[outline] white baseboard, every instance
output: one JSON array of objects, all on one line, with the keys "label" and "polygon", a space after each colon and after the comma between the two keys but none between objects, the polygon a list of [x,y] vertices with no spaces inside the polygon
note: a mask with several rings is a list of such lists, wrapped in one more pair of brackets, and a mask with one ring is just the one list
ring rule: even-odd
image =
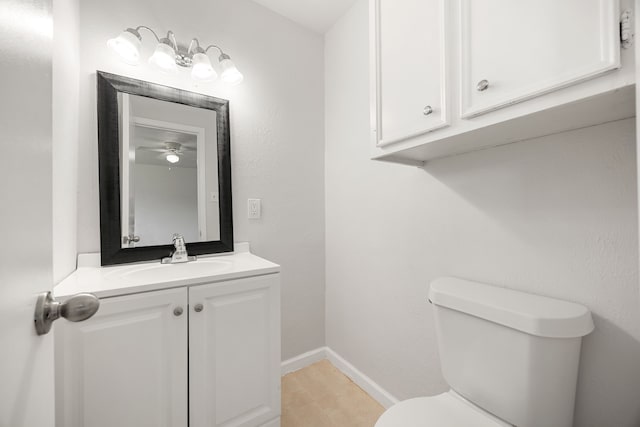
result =
[{"label": "white baseboard", "polygon": [[331,349],[327,347],[326,348],[327,359],[337,368],[341,371],[385,408],[389,408],[400,401],[392,395],[346,360]]},{"label": "white baseboard", "polygon": [[260,427],[281,427],[281,418],[279,417],[275,419],[270,421],[265,424],[264,424]]},{"label": "white baseboard", "polygon": [[321,347],[282,362],[281,369],[282,375],[298,370],[322,360],[327,359],[338,369],[366,392],[386,409],[397,403],[398,399],[384,389],[379,385],[334,351],[327,347]]},{"label": "white baseboard", "polygon": [[326,347],[323,347],[307,352],[284,361],[281,364],[281,375],[293,372],[311,365],[327,358],[326,353]]}]

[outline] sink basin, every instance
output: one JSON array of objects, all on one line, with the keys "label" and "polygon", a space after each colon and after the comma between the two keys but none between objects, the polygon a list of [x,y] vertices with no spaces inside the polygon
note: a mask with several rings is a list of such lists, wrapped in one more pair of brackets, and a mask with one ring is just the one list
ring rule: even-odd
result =
[{"label": "sink basin", "polygon": [[156,283],[167,282],[177,280],[183,280],[214,275],[230,269],[232,265],[230,261],[214,259],[200,259],[199,261],[177,264],[141,264],[124,269],[111,272],[107,275],[109,280],[119,281],[129,283]]}]

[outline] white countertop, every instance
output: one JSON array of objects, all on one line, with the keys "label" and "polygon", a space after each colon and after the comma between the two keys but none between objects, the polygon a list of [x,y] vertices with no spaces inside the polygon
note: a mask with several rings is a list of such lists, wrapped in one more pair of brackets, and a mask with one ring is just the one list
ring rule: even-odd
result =
[{"label": "white countertop", "polygon": [[278,273],[281,266],[254,255],[247,251],[227,255],[209,256],[198,257],[197,261],[180,264],[168,264],[162,265],[159,261],[103,267],[99,266],[84,266],[80,263],[80,267],[68,277],[54,287],[54,296],[63,302],[66,297],[79,293],[91,293],[101,298],[186,286],[230,280],[245,277]]}]

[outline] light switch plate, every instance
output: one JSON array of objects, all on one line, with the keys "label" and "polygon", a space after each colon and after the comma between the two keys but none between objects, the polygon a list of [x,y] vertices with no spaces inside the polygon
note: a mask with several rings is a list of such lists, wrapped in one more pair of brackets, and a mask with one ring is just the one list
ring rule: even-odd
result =
[{"label": "light switch plate", "polygon": [[260,219],[261,217],[261,199],[248,199],[248,219]]}]

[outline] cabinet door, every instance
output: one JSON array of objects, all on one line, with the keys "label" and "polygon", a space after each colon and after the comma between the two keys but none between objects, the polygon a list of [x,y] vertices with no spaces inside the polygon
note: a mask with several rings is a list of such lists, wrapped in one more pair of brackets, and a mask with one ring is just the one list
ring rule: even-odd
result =
[{"label": "cabinet door", "polygon": [[551,92],[560,88],[580,82],[620,67],[618,0],[459,0],[461,76],[461,113],[463,118],[471,117]]},{"label": "cabinet door", "polygon": [[370,0],[371,28],[371,75],[372,129],[376,145],[380,147],[419,136],[447,125],[447,71],[445,25],[447,13],[444,0]]},{"label": "cabinet door", "polygon": [[[187,289],[176,289],[103,299],[99,310],[95,316],[85,322],[75,323],[63,321],[56,324],[56,375],[57,425],[67,427],[187,427],[188,418],[187,407],[187,361]],[[179,307],[184,309],[184,313],[176,317],[174,310]]]},{"label": "cabinet door", "polygon": [[280,324],[279,275],[274,274],[192,287],[189,291],[190,310],[189,314],[190,330],[189,337],[190,387],[190,427],[252,427],[261,425],[280,415]]}]

